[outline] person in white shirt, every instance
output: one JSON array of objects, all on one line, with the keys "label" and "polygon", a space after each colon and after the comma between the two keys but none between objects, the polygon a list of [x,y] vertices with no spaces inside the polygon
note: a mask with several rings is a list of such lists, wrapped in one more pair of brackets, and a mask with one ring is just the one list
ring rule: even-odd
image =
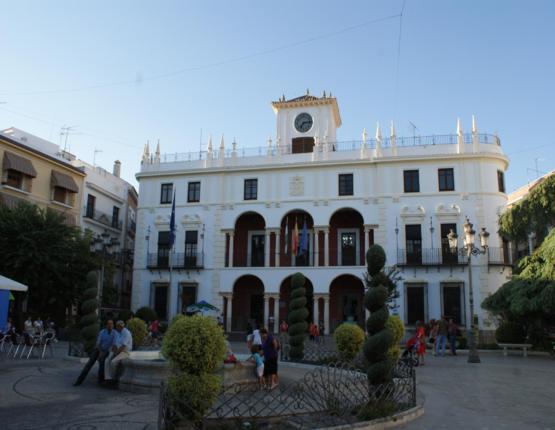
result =
[{"label": "person in white shirt", "polygon": [[44,327],[43,326],[43,322],[39,316],[34,322],[33,325],[35,330],[35,334],[42,334],[43,332]]},{"label": "person in white shirt", "polygon": [[24,332],[29,335],[33,335],[34,333],[33,323],[31,317],[29,316],[24,323]]},{"label": "person in white shirt", "polygon": [[262,339],[260,331],[258,324],[257,327],[254,331],[253,329],[252,348],[252,353],[258,352],[262,347]]},{"label": "person in white shirt", "polygon": [[114,345],[105,365],[105,378],[106,382],[117,381],[119,378],[118,366],[121,360],[128,358],[133,347],[132,335],[130,331],[125,327],[125,323],[119,319],[116,324],[116,333]]}]

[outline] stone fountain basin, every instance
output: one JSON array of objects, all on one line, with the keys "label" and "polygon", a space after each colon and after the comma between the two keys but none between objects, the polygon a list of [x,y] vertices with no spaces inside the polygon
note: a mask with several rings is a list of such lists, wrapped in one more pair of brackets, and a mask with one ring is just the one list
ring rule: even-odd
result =
[{"label": "stone fountain basin", "polygon": [[[171,374],[171,369],[168,362],[165,360],[159,351],[132,351],[129,358],[122,361],[122,371],[119,382],[119,389],[123,391],[137,393],[144,393],[155,392],[159,389],[161,382],[166,380]],[[237,354],[238,363],[223,364],[218,373],[223,376],[223,382],[225,385],[237,383],[251,382],[255,383],[257,382],[254,369],[254,362],[248,361],[249,355],[245,354]]]}]

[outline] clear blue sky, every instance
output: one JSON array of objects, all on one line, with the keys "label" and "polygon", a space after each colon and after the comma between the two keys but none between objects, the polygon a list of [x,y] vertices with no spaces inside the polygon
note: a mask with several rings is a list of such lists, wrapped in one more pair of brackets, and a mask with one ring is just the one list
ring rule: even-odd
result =
[{"label": "clear blue sky", "polygon": [[[234,135],[241,146],[261,146],[276,130],[270,103],[284,93],[288,98],[303,94],[307,87],[315,94],[330,90],[338,99],[344,124],[338,131],[338,140],[358,139],[364,126],[373,134],[377,120],[385,126],[394,118],[398,135],[412,135],[409,120],[418,126],[422,135],[452,133],[460,116],[465,132],[470,129],[471,115],[476,114],[479,131],[498,132],[511,163],[506,182],[510,191],[533,178],[534,159],[538,157],[541,171],[555,169],[555,1],[444,1],[408,0],[404,11],[397,97],[395,89],[399,17],[368,23],[401,12],[402,0],[329,1],[135,1],[16,1],[5,3],[0,31],[0,103],[0,128],[15,126],[58,143],[61,125],[76,125],[78,134],[69,137],[72,152],[91,163],[94,149],[102,150],[96,163],[110,169],[115,158],[122,160],[124,178],[134,181],[145,140],[161,140],[162,152],[184,152],[198,150],[201,127],[205,139],[210,132],[217,143],[224,132],[228,146]],[[117,82],[122,84],[76,91],[64,91]]]}]

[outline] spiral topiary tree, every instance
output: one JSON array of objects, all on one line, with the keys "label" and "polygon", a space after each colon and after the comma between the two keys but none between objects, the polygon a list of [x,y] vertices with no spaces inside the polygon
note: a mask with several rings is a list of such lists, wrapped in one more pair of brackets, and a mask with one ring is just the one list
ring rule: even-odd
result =
[{"label": "spiral topiary tree", "polygon": [[86,352],[90,353],[93,349],[95,345],[98,332],[100,328],[98,320],[98,303],[97,276],[96,272],[92,271],[87,274],[86,281],[86,287],[82,294],[82,299],[80,307],[80,312],[81,316],[79,322],[81,336],[84,340],[84,347]]},{"label": "spiral topiary tree", "polygon": [[291,283],[291,292],[289,305],[288,324],[288,329],[290,350],[289,353],[291,359],[302,359],[304,355],[304,341],[307,329],[307,320],[309,313],[307,307],[306,289],[304,288],[305,276],[298,272],[292,276]]},{"label": "spiral topiary tree", "polygon": [[382,247],[378,245],[372,245],[367,252],[366,256],[368,273],[366,277],[367,289],[364,299],[365,307],[369,310],[370,315],[366,322],[366,326],[368,334],[363,350],[368,363],[367,376],[370,384],[375,385],[387,382],[391,379],[392,362],[388,356],[388,352],[393,343],[393,334],[386,326],[389,316],[388,299],[391,293],[389,286],[391,281],[383,271],[386,259],[385,253]]}]

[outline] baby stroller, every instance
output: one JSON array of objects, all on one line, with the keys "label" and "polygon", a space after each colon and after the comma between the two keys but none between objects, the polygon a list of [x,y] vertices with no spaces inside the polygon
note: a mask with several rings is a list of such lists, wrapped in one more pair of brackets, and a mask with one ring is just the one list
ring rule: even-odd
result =
[{"label": "baby stroller", "polygon": [[418,340],[416,335],[407,340],[406,347],[401,356],[401,360],[406,364],[412,367],[417,367],[419,363],[418,356],[417,358]]}]

